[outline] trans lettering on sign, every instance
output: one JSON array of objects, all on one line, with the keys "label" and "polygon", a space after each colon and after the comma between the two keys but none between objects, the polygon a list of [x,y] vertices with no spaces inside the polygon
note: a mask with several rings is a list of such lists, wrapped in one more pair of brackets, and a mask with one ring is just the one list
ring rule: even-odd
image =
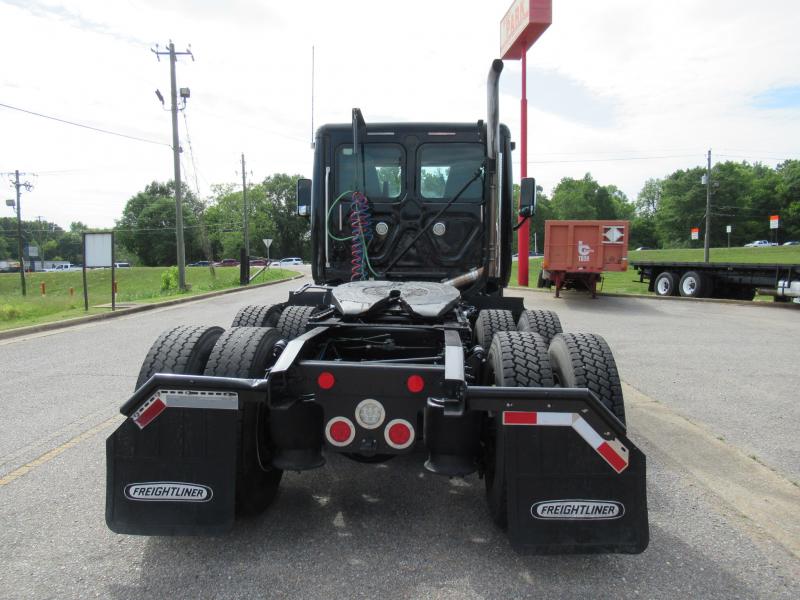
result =
[{"label": "trans lettering on sign", "polygon": [[531,515],[537,519],[574,520],[602,520],[617,519],[624,515],[624,505],[616,501],[580,500],[551,500],[536,503],[531,506]]},{"label": "trans lettering on sign", "polygon": [[213,491],[209,487],[202,485],[177,482],[145,482],[125,485],[125,495],[129,500],[142,501],[166,501],[189,502],[207,502],[213,497]]}]

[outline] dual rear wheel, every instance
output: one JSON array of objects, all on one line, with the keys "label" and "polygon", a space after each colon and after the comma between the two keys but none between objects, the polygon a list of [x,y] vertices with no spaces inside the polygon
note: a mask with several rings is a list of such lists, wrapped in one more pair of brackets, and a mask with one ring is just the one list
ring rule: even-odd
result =
[{"label": "dual rear wheel", "polygon": [[[621,385],[617,368],[610,349],[602,337],[594,334],[563,333],[557,316],[549,311],[524,311],[515,331],[497,331],[493,335],[487,358],[483,384],[510,387],[568,387],[587,388],[594,392],[605,406],[624,424],[625,414]],[[507,526],[507,487],[504,448],[504,427],[499,413],[487,417],[483,438],[485,487],[490,515],[495,523],[504,530]]]}]

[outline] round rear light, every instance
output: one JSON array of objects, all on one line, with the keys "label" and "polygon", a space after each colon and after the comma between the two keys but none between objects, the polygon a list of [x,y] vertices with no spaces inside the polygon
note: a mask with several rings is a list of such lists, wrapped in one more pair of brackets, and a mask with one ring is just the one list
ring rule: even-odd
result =
[{"label": "round rear light", "polygon": [[344,417],[335,417],[328,422],[325,429],[326,438],[333,446],[341,447],[349,445],[353,440],[355,436],[355,428],[352,422],[348,419]]},{"label": "round rear light", "polygon": [[424,382],[423,378],[419,375],[410,375],[407,380],[407,388],[410,392],[415,393],[421,392],[424,388]]},{"label": "round rear light", "polygon": [[332,373],[326,371],[319,374],[317,381],[318,385],[322,389],[327,390],[332,388],[335,383],[335,378]]},{"label": "round rear light", "polygon": [[374,429],[378,427],[384,422],[385,416],[385,410],[381,403],[373,399],[365,399],[358,404],[355,411],[356,422],[362,427],[366,429]]},{"label": "round rear light", "polygon": [[403,419],[396,419],[391,421],[386,425],[385,432],[385,438],[388,445],[399,450],[407,448],[414,442],[414,430],[412,425],[407,421]]}]

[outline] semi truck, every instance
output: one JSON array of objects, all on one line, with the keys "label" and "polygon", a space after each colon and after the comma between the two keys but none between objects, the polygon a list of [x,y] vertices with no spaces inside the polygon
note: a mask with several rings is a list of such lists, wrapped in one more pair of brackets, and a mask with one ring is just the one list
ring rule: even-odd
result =
[{"label": "semi truck", "polygon": [[753,300],[757,294],[772,296],[776,302],[792,302],[800,304],[800,265],[784,264],[682,262],[674,261],[637,261],[631,261],[631,267],[638,272],[640,282],[648,282],[648,290],[659,296],[679,296],[693,298],[716,298],[746,300]]},{"label": "semi truck", "polygon": [[297,182],[298,218],[310,219],[313,281],[290,293],[285,303],[243,306],[227,330],[216,326],[174,326],[156,340],[142,364],[134,393],[120,408],[126,419],[107,440],[106,523],[115,533],[148,535],[208,535],[228,531],[238,516],[262,513],[274,502],[284,471],[308,472],[334,458],[370,464],[403,456],[446,478],[476,475],[485,481],[487,517],[507,532],[512,546],[521,553],[640,553],[649,544],[645,457],[628,435],[620,377],[610,348],[602,337],[589,333],[564,333],[557,315],[547,310],[525,309],[522,299],[503,296],[511,271],[511,237],[518,218],[531,218],[535,209],[535,182],[523,179],[519,212],[512,207],[511,134],[499,121],[498,85],[503,63],[496,59],[488,72],[488,118],[469,123],[366,123],[360,110],[353,109],[351,123],[324,125],[316,133],[312,179]]}]

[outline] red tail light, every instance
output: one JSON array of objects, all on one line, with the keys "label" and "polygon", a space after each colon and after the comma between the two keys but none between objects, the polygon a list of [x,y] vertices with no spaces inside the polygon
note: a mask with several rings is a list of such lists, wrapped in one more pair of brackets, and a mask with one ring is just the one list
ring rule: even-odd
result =
[{"label": "red tail light", "polygon": [[349,445],[353,440],[355,436],[355,428],[352,421],[344,417],[335,417],[328,422],[325,429],[326,438],[332,445],[340,447]]},{"label": "red tail light", "polygon": [[322,389],[326,390],[330,389],[334,386],[335,382],[335,378],[333,374],[329,372],[325,371],[320,373],[317,380],[318,386]]},{"label": "red tail light", "polygon": [[425,384],[423,378],[418,375],[410,375],[407,380],[407,389],[412,393],[417,393],[421,392],[424,388]]},{"label": "red tail light", "polygon": [[409,447],[414,441],[414,428],[408,421],[401,419],[396,419],[389,422],[384,431],[387,444],[393,448],[398,449],[404,449]]}]

